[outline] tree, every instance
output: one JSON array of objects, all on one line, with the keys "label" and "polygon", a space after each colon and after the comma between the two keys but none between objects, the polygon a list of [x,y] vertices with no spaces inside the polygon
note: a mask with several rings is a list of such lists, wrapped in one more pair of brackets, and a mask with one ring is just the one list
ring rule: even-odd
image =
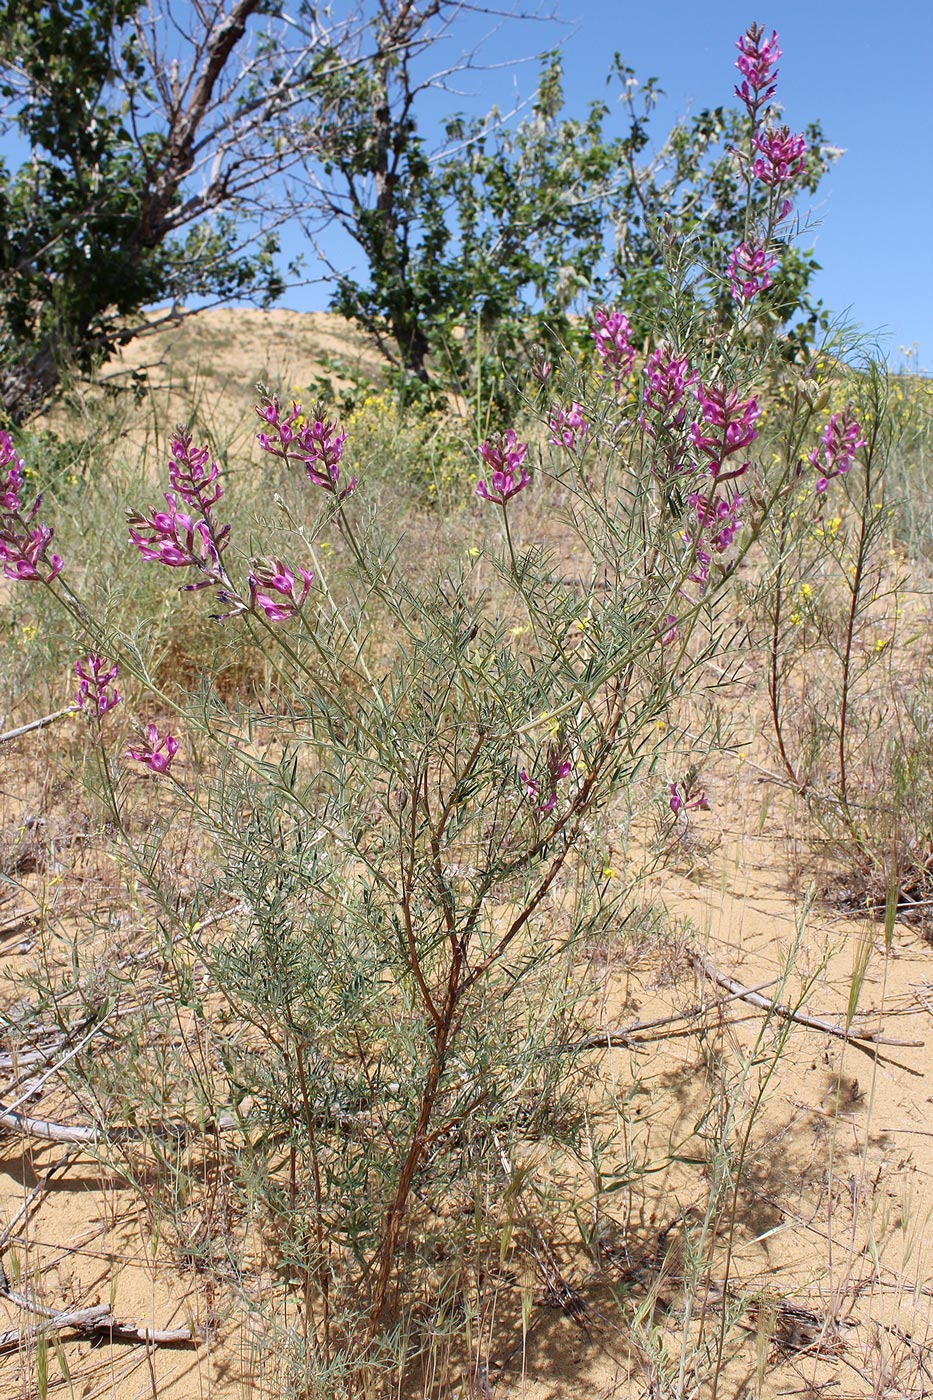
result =
[{"label": "tree", "polygon": [[280,210],[270,191],[271,182],[290,167],[309,140],[308,83],[323,32],[314,25],[287,44],[283,29],[271,29],[273,10],[267,0],[170,0],[158,11],[139,0],[0,0],[0,122],[27,142],[30,156],[12,173],[0,164],[0,406],[17,422],[53,392],[68,361],[82,371],[146,328],[136,313],[158,301],[196,298],[273,300],[283,287],[274,258]]},{"label": "tree", "polygon": [[[610,107],[594,101],[583,119],[565,116],[561,60],[555,53],[547,58],[529,114],[509,122],[496,110],[479,122],[453,116],[447,123],[445,147],[431,156],[417,124],[419,98],[437,79],[413,78],[411,31],[443,8],[436,0],[419,12],[408,0],[398,0],[395,11],[386,10],[374,46],[378,59],[367,72],[352,68],[330,80],[330,113],[324,159],[313,173],[317,209],[324,218],[336,218],[359,246],[367,264],[362,278],[338,270],[334,307],[372,331],[392,363],[421,380],[428,379],[428,357],[468,378],[471,358],[452,330],[480,325],[497,354],[540,336],[573,337],[572,313],[598,301],[621,300],[639,341],[651,335],[670,293],[671,254],[688,247],[692,264],[711,269],[711,277],[679,291],[715,307],[722,322],[730,318],[729,285],[723,274],[730,250],[762,215],[767,196],[762,190],[747,200],[736,148],[748,134],[748,117],[720,107],[679,122],[651,157],[651,116],[660,91],[653,79],[642,87],[617,57],[609,81],[621,84],[623,131],[609,132]],[[787,244],[781,250],[781,267],[762,306],[774,326],[811,328],[820,315],[808,288],[817,265]],[[829,160],[818,124],[807,129],[806,167],[787,185],[786,194],[815,190]],[[400,31],[407,37],[400,57],[396,51]]]}]

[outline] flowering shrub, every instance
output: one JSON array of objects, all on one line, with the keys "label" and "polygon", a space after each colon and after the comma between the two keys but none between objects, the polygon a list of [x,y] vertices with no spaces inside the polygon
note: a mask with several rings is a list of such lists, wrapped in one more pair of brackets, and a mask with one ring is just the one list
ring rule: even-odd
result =
[{"label": "flowering shrub", "polygon": [[[137,568],[180,570],[182,592],[211,591],[230,643],[263,657],[265,690],[224,698],[209,672],[169,712],[137,632],[95,621],[75,704],[99,719],[118,703],[116,657],[159,715],[121,755],[100,724],[92,726],[110,819],[164,932],[164,973],[191,1021],[177,1054],[196,1048],[203,1074],[153,1072],[153,1082],[180,1085],[193,1123],[235,1121],[235,1142],[216,1132],[211,1147],[231,1215],[263,1223],[256,1242],[229,1235],[234,1277],[244,1278],[248,1253],[275,1241],[278,1300],[265,1313],[275,1345],[284,1312],[300,1318],[288,1336],[295,1394],[409,1394],[406,1377],[469,1297],[485,1302],[515,1194],[511,1165],[528,1140],[563,1148],[588,1108],[575,1001],[590,990],[575,960],[580,940],[617,928],[629,890],[606,891],[616,802],[643,803],[676,829],[709,806],[692,767],[660,768],[678,699],[734,645],[735,576],[761,538],[778,538],[812,462],[811,525],[830,484],[854,481],[865,441],[854,411],[833,415],[815,447],[814,403],[795,397],[783,456],[760,453],[762,407],[756,387],[784,363],[731,322],[713,335],[673,290],[650,353],[640,364],[623,310],[595,311],[596,371],[536,355],[530,370],[538,409],[527,429],[504,425],[476,447],[485,472],[474,495],[500,508],[461,513],[466,548],[445,537],[437,570],[420,578],[375,495],[350,431],[329,410],[266,397],[257,407],[262,463],[288,477],[289,494],[250,531],[233,528],[222,467],[184,428],[172,438],[164,506],[131,513],[130,543]],[[763,131],[780,49],[753,26],[740,42],[741,95],[752,124],[736,177],[778,191],[767,218],[713,273],[746,301],[770,287],[771,246],[800,154],[794,137]],[[201,833],[205,853],[190,884],[161,855],[159,827],[141,837],[131,823],[133,794],[120,775],[124,759],[153,774],[167,824],[186,816]],[[22,469],[9,448],[4,518],[18,532]],[[160,1053],[143,1032],[152,1000],[135,999],[139,1061]],[[63,565],[42,553],[28,576],[51,585]],[[86,608],[58,584],[77,625],[90,629]],[[177,1179],[209,1166],[177,1158]]]}]

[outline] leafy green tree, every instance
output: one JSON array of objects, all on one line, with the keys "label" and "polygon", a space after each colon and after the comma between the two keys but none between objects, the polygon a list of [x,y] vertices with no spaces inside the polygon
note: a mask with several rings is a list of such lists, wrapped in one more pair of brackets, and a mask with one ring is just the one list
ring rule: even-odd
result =
[{"label": "leafy green tree", "polygon": [[266,0],[217,0],[210,6],[169,5],[158,13],[136,0],[0,0],[0,119],[5,132],[18,131],[30,154],[14,172],[0,165],[0,405],[16,422],[53,392],[67,362],[82,371],[145,328],[136,313],[158,301],[196,298],[273,300],[283,285],[274,265],[276,211],[268,205],[259,217],[252,195],[292,161],[307,133],[298,117],[292,69],[306,58],[308,38],[297,55],[275,46],[265,24]]},{"label": "leafy green tree", "polygon": [[[482,121],[448,120],[446,149],[432,159],[416,123],[420,85],[412,78],[411,45],[397,57],[398,34],[388,19],[374,46],[383,58],[364,73],[356,69],[331,79],[331,121],[318,186],[318,208],[339,220],[364,253],[366,273],[361,278],[338,270],[334,307],[368,328],[401,371],[426,381],[430,357],[435,370],[469,382],[478,348],[462,335],[477,328],[490,351],[499,355],[537,338],[574,338],[574,313],[595,302],[617,300],[625,307],[637,340],[647,341],[673,293],[728,322],[733,314],[725,271],[729,252],[764,215],[769,192],[749,189],[737,150],[750,134],[748,115],[720,107],[678,122],[653,156],[651,118],[660,92],[654,79],[641,87],[617,57],[609,81],[621,84],[623,130],[612,133],[607,102],[593,102],[583,120],[565,115],[561,59],[548,57],[529,115],[511,124],[494,111]],[[758,308],[759,319],[804,339],[821,319],[809,286],[817,265],[788,242],[780,247],[780,266]],[[787,196],[815,190],[829,162],[820,127],[807,128],[805,166],[785,187]],[[709,276],[678,286],[675,269],[681,253],[692,268],[705,267]],[[411,6],[398,9],[412,26]]]}]

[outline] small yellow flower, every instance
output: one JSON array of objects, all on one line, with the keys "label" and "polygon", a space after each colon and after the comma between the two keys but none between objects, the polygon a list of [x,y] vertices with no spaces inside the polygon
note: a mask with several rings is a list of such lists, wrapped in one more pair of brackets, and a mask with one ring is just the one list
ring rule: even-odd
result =
[{"label": "small yellow flower", "polygon": [[615,868],[609,865],[603,867],[602,875],[607,879],[613,879],[617,878],[617,872]]},{"label": "small yellow flower", "polygon": [[549,733],[552,737],[556,737],[558,733],[559,727],[557,719],[549,712],[541,712],[540,721],[546,725]]},{"label": "small yellow flower", "polygon": [[808,599],[812,596],[812,587],[808,584],[803,584],[800,589],[800,594],[803,598]]},{"label": "small yellow flower", "polygon": [[470,558],[475,558],[479,557],[480,553],[480,549],[474,546],[469,549],[468,553]]},{"label": "small yellow flower", "polygon": [[876,654],[884,650],[887,644],[887,639],[882,638],[878,638],[875,643],[874,649]]},{"label": "small yellow flower", "polygon": [[796,626],[801,624],[802,620],[802,615],[796,611],[791,614],[790,620],[792,624]]},{"label": "small yellow flower", "polygon": [[522,626],[516,626],[510,629],[510,637],[514,639],[518,639],[530,630],[529,626],[526,625]]}]

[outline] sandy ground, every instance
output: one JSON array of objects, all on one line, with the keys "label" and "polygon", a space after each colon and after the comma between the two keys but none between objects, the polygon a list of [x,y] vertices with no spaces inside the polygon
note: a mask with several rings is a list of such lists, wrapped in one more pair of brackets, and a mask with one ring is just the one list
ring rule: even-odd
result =
[{"label": "sandy ground", "polygon": [[[520,1268],[503,1285],[503,1322],[489,1347],[485,1373],[453,1378],[448,1394],[511,1400],[596,1400],[661,1395],[651,1351],[675,1376],[684,1332],[704,1328],[706,1376],[713,1374],[723,1309],[739,1318],[720,1366],[719,1397],[914,1397],[933,1392],[933,948],[915,927],[897,924],[889,952],[879,921],[837,913],[825,897],[829,876],[808,855],[804,811],[754,763],[725,759],[707,777],[711,811],[692,813],[669,866],[649,889],[683,931],[679,941],[591,950],[602,984],[590,1012],[594,1032],[692,1012],[683,1019],[593,1053],[600,1068],[593,1112],[625,1118],[625,1157],[602,1168],[621,1177],[639,1163],[599,1226],[598,1249],[584,1254],[574,1222],[550,1241],[558,1267],[583,1300],[578,1318],[557,1306],[538,1278],[524,1338],[515,1303]],[[0,1299],[0,1400],[47,1394],[115,1400],[277,1397],[273,1366],[231,1298],[204,1271],[184,1270],[159,1238],[144,1198],[87,1150],[7,1131],[0,1134],[0,1258],[9,1292],[57,1312],[108,1305],[116,1321],[134,1329],[188,1329],[193,1340],[156,1345],[137,1339],[82,1338],[66,1327],[38,1345],[25,1309]],[[337,318],[274,312],[215,312],[125,352],[123,369],[149,364],[162,393],[182,400],[200,383],[207,397],[241,385],[244,406],[256,381],[299,386],[312,381],[327,355],[375,371],[379,358]],[[56,864],[0,885],[0,966],[16,979],[33,967],[43,945],[35,911],[87,876],[65,852]],[[1,1101],[33,1116],[78,1121],[55,1078],[16,1065],[15,994],[0,992],[5,1029]],[[742,1152],[742,1189],[727,1201],[708,1268],[687,1290],[688,1262],[709,1199],[716,1127],[732,1112],[730,1139]],[[837,1026],[844,1026],[855,966],[865,971],[853,1029],[900,1042],[857,1044],[765,1014],[712,980],[712,971]],[[32,797],[21,776],[51,763],[54,728],[0,748],[0,790],[7,823],[23,825]],[[191,359],[194,336],[202,356],[197,376],[177,368]],[[707,972],[687,955],[700,948]]]},{"label": "sandy ground", "polygon": [[[520,1331],[497,1335],[490,1354],[489,1394],[533,1400],[649,1395],[645,1362],[631,1346],[624,1319],[649,1304],[661,1336],[683,1305],[683,1254],[708,1199],[708,1167],[696,1165],[711,1134],[709,1085],[716,1063],[728,1063],[724,1092],[741,1102],[734,1131],[741,1134],[756,1103],[736,1210],[726,1292],[745,1301],[748,1347],[724,1366],[719,1393],[725,1396],[803,1394],[920,1395],[932,1337],[929,1299],[933,1288],[933,1114],[933,953],[912,928],[898,926],[887,958],[880,924],[837,916],[818,902],[805,912],[792,812],[774,816],[773,790],[748,767],[715,785],[711,813],[698,813],[685,839],[681,873],[668,873],[657,890],[672,915],[691,921],[690,939],[720,972],[838,1025],[844,1023],[854,958],[867,953],[869,963],[854,1028],[905,1042],[901,1046],[856,1045],[795,1025],[772,1074],[776,1026],[762,1035],[765,1016],[738,999],[730,1000],[679,951],[600,952],[604,992],[593,1008],[593,1028],[624,1027],[706,1003],[707,1014],[598,1053],[604,1110],[628,1103],[628,1157],[655,1166],[670,1155],[681,1158],[620,1191],[596,1263],[569,1240],[552,1242],[564,1275],[580,1292],[586,1309],[580,1322],[555,1307],[539,1286],[523,1350]],[[109,1304],[117,1321],[139,1328],[192,1328],[200,1344],[147,1346],[137,1341],[76,1340],[66,1329],[47,1357],[50,1391],[89,1398],[275,1396],[251,1330],[197,1272],[185,1275],[160,1249],[144,1201],[85,1152],[6,1134],[0,1142],[0,1213],[3,1263],[10,1287],[58,1310]],[[36,1394],[38,1351],[27,1339],[0,1357],[0,1396]],[[727,1263],[722,1245],[695,1307],[706,1303],[715,1336]],[[35,955],[35,945],[15,924],[1,947],[6,970],[17,972]],[[23,1112],[62,1118],[69,1108],[53,1083],[38,1085]],[[0,1329],[13,1334],[26,1323],[21,1308],[0,1309]],[[754,1063],[742,1079],[742,1058],[754,1052]],[[703,850],[713,829],[719,837],[715,851]],[[671,1327],[665,1346],[676,1348],[677,1330]]]}]

